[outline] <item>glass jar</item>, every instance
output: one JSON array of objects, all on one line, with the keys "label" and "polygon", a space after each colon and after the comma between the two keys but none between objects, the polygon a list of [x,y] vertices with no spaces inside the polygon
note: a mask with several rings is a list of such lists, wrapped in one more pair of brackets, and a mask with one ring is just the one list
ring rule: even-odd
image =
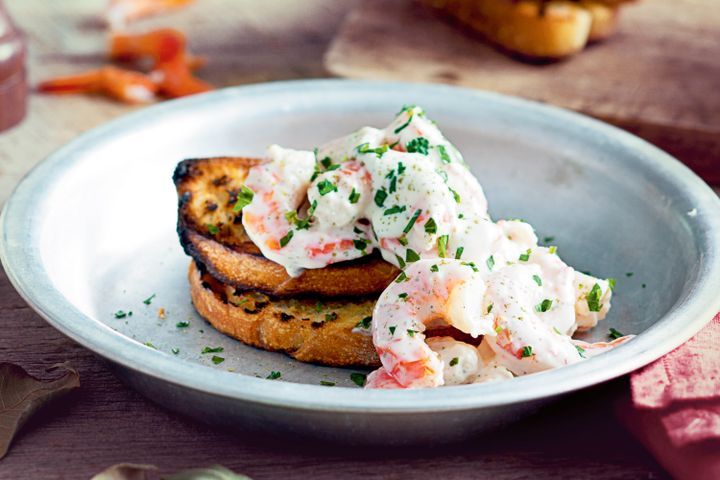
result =
[{"label": "glass jar", "polygon": [[4,6],[2,0],[0,0],[0,131],[6,130],[20,122],[26,114],[27,94],[27,79],[25,67],[26,51],[26,45],[24,35],[17,29]]}]

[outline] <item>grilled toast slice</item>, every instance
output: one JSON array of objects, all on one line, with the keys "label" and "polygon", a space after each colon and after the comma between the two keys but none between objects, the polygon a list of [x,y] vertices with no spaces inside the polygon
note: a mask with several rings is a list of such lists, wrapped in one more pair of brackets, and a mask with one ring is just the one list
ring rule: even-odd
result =
[{"label": "grilled toast slice", "polygon": [[224,284],[243,290],[259,292],[275,297],[285,297],[301,295],[333,297],[337,296],[348,297],[378,294],[399,274],[399,270],[376,255],[353,261],[339,263],[320,269],[309,269],[298,277],[290,277],[282,266],[263,257],[258,248],[249,238],[243,227],[241,213],[233,210],[238,192],[242,186],[250,167],[258,164],[262,160],[239,157],[218,157],[212,158],[185,160],[178,165],[173,176],[179,199],[178,223],[177,228],[180,241],[186,253],[205,266],[211,275]]},{"label": "grilled toast slice", "polygon": [[[219,331],[252,346],[275,352],[283,352],[300,361],[335,366],[354,366],[375,367],[380,365],[370,334],[372,312],[376,301],[376,295],[354,298],[327,298],[323,299],[306,297],[288,298],[274,298],[258,291],[242,291],[220,282],[193,260],[190,264],[188,274],[191,298],[197,312]],[[482,337],[474,338],[452,327],[436,324],[431,326],[424,332],[426,336],[449,336],[469,344],[478,345]]]},{"label": "grilled toast slice", "polygon": [[336,299],[321,300],[308,298],[277,299],[259,292],[249,291],[237,291],[234,287],[222,284],[191,260],[188,275],[192,302],[199,314],[221,332],[252,346],[276,352],[283,352],[300,361],[336,366],[356,366],[377,367],[380,363],[369,334],[369,321],[376,298]]},{"label": "grilled toast slice", "polygon": [[562,59],[579,52],[590,42],[602,40],[613,33],[617,24],[618,14],[620,5],[633,0],[420,0],[424,3],[439,10],[484,36],[487,40],[503,49],[523,58],[542,61]]}]

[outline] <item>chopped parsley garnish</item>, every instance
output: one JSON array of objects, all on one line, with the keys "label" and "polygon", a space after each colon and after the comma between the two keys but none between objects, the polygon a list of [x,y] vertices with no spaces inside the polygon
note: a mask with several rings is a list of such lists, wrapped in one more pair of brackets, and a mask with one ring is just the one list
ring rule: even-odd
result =
[{"label": "chopped parsley garnish", "polygon": [[413,250],[409,248],[406,251],[406,262],[409,263],[415,262],[420,260],[420,257],[418,253]]},{"label": "chopped parsley garnish", "polygon": [[410,329],[409,330],[408,328],[407,333],[410,337],[414,337],[415,333],[418,333],[418,331]]},{"label": "chopped parsley garnish", "polygon": [[632,277],[634,274],[634,272],[629,272],[625,273],[626,277]]},{"label": "chopped parsley garnish", "polygon": [[519,261],[527,262],[529,259],[531,253],[531,249],[528,249],[527,251],[519,256]]},{"label": "chopped parsley garnish", "polygon": [[487,314],[491,313],[492,310],[494,305],[493,303],[490,303],[487,308],[487,312],[486,312]]},{"label": "chopped parsley garnish", "polygon": [[356,147],[357,152],[363,154],[372,153],[376,154],[377,158],[381,158],[384,153],[388,151],[389,148],[387,144],[380,147],[374,148],[370,148],[367,142]]},{"label": "chopped parsley garnish", "polygon": [[364,387],[364,386],[366,382],[366,374],[358,373],[350,373],[350,378],[354,383],[360,387]]},{"label": "chopped parsley garnish", "polygon": [[405,271],[401,272],[395,280],[395,283],[402,283],[402,282],[407,280],[408,278],[405,272],[403,272]]},{"label": "chopped parsley garnish", "polygon": [[365,317],[360,321],[356,324],[356,328],[358,328],[369,329],[371,325],[372,320],[372,316],[369,316]]},{"label": "chopped parsley garnish", "polygon": [[586,298],[589,311],[594,312],[600,312],[602,305],[600,301],[602,294],[601,287],[596,282],[586,297]]},{"label": "chopped parsley garnish", "polygon": [[128,315],[128,313],[122,310],[119,310],[114,313],[114,317],[117,319],[121,319],[127,317]]},{"label": "chopped parsley garnish", "polygon": [[437,226],[435,221],[432,217],[427,220],[427,221],[424,226],[424,228],[425,232],[429,234],[433,234],[437,233]]},{"label": "chopped parsley garnish", "polygon": [[254,197],[254,193],[251,189],[244,185],[243,185],[240,190],[237,194],[235,206],[234,204],[233,208],[233,212],[237,213],[241,211],[244,207],[251,203]]},{"label": "chopped parsley garnish", "polygon": [[190,323],[186,321],[181,321],[176,323],[176,328],[186,328],[190,326]]},{"label": "chopped parsley garnish", "polygon": [[465,266],[469,266],[474,272],[478,272],[479,270],[475,264],[474,262],[461,262],[461,265]]},{"label": "chopped parsley garnish", "polygon": [[390,326],[389,329],[391,335],[394,335],[396,328],[396,326]]},{"label": "chopped parsley garnish", "polygon": [[438,237],[437,241],[438,253],[439,257],[444,258],[446,257],[447,253],[447,246],[449,239],[449,235],[443,235],[439,237]]},{"label": "chopped parsley garnish", "polygon": [[456,203],[461,203],[461,198],[459,194],[453,189],[449,187],[448,188],[450,192],[451,192]]},{"label": "chopped parsley garnish", "polygon": [[395,205],[390,208],[386,209],[383,214],[385,216],[400,213],[405,211],[407,207]]},{"label": "chopped parsley garnish", "polygon": [[392,193],[396,192],[397,188],[397,177],[394,176],[390,179],[389,192]]},{"label": "chopped parsley garnish", "polygon": [[542,279],[537,275],[533,275],[533,279],[538,286],[542,286]]},{"label": "chopped parsley garnish", "polygon": [[550,246],[549,249],[549,253],[551,254],[555,254],[557,251],[557,246]]},{"label": "chopped parsley garnish", "polygon": [[492,271],[494,267],[495,263],[494,258],[491,254],[486,261],[486,264],[489,270]]},{"label": "chopped parsley garnish", "polygon": [[212,235],[216,235],[218,234],[220,230],[219,229],[216,225],[212,224],[207,224],[206,226],[208,230],[208,232]]},{"label": "chopped parsley garnish", "polygon": [[322,181],[317,184],[318,191],[321,196],[323,196],[331,192],[335,192],[338,191],[337,187],[331,182],[327,179],[323,179]]},{"label": "chopped parsley garnish", "polygon": [[403,124],[398,127],[394,130],[394,134],[397,134],[407,127],[411,122],[413,118],[413,113],[411,112],[409,116],[407,121]]},{"label": "chopped parsley garnish", "polygon": [[403,174],[406,169],[406,168],[402,162],[398,162],[398,175],[399,175]]},{"label": "chopped parsley garnish", "polygon": [[611,328],[610,327],[608,336],[612,339],[614,340],[620,338],[624,336],[622,333],[614,328]]},{"label": "chopped parsley garnish", "polygon": [[214,353],[219,353],[224,351],[224,347],[209,347],[205,346],[201,352],[201,354]]},{"label": "chopped parsley garnish", "polygon": [[430,271],[433,272],[438,272],[439,270],[439,268],[437,264],[433,264],[430,268]]},{"label": "chopped parsley garnish", "polygon": [[398,293],[398,298],[403,299],[401,300],[406,300],[408,297],[408,293],[404,292],[399,294]]},{"label": "chopped parsley garnish", "polygon": [[337,319],[338,318],[338,314],[335,312],[325,313],[325,321],[333,321]]},{"label": "chopped parsley garnish", "polygon": [[307,218],[304,219],[300,218],[295,210],[292,210],[285,213],[285,217],[288,222],[295,225],[298,230],[304,229],[308,229],[310,225],[312,217],[317,207],[317,200],[314,200],[309,208],[307,212]]},{"label": "chopped parsley garnish", "polygon": [[395,256],[401,269],[404,269],[405,265],[405,261],[403,258],[396,254]]},{"label": "chopped parsley garnish", "polygon": [[179,348],[173,348],[172,347],[171,352],[176,355],[180,352]]},{"label": "chopped parsley garnish", "polygon": [[459,362],[459,358],[457,357],[455,357],[451,359],[449,363],[450,366],[454,366],[458,364]]},{"label": "chopped parsley garnish", "polygon": [[321,382],[320,380],[320,385],[325,386],[332,387],[336,385],[336,383],[334,382],[326,381],[322,380]]},{"label": "chopped parsley garnish", "polygon": [[281,372],[277,371],[271,371],[269,375],[266,378],[266,379],[275,380],[280,378],[281,376]]},{"label": "chopped parsley garnish", "polygon": [[145,342],[144,345],[153,349],[157,350],[157,347],[152,344],[152,343],[148,341],[149,342]]},{"label": "chopped parsley garnish", "polygon": [[351,204],[357,204],[360,198],[360,193],[356,192],[355,188],[353,188],[348,199]]},{"label": "chopped parsley garnish", "polygon": [[359,250],[363,251],[366,249],[368,242],[364,240],[360,239],[356,239],[354,240],[353,241],[354,247]]},{"label": "chopped parsley garnish", "polygon": [[387,192],[383,189],[380,189],[376,191],[374,198],[375,204],[379,207],[383,207],[384,205],[385,200],[388,196]]},{"label": "chopped parsley garnish", "polygon": [[328,169],[332,164],[332,159],[329,157],[324,157],[320,162],[322,166],[326,169]]},{"label": "chopped parsley garnish", "polygon": [[315,309],[317,313],[322,312],[323,308],[324,310],[324,304],[323,306],[322,302],[318,301],[316,304]]},{"label": "chopped parsley garnish", "polygon": [[291,229],[286,235],[281,238],[279,243],[281,247],[285,247],[293,237],[294,233]]},{"label": "chopped parsley garnish", "polygon": [[398,238],[398,242],[403,246],[407,246],[408,245],[408,241],[404,234],[403,236],[402,236]]},{"label": "chopped parsley garnish", "polygon": [[440,158],[442,162],[447,164],[451,163],[451,159],[444,145],[437,145],[435,148],[437,149],[440,155]]},{"label": "chopped parsley garnish", "polygon": [[437,169],[435,172],[442,178],[445,183],[449,182],[448,181],[448,177],[447,173],[443,170],[441,169]]},{"label": "chopped parsley garnish", "polygon": [[553,236],[546,236],[543,238],[543,242],[545,243],[549,243],[551,242],[556,238]]},{"label": "chopped parsley garnish", "polygon": [[418,218],[421,212],[420,208],[414,212],[414,213],[403,230],[404,233],[406,234],[411,230]]},{"label": "chopped parsley garnish", "polygon": [[521,354],[522,358],[530,357],[533,356],[533,350],[532,346],[524,346],[523,345]]},{"label": "chopped parsley garnish", "polygon": [[579,346],[580,345],[575,345],[575,347],[580,357],[585,358],[585,349]]},{"label": "chopped parsley garnish", "polygon": [[540,312],[546,312],[551,309],[553,301],[549,299],[544,299],[542,302],[535,306],[535,311]]},{"label": "chopped parsley garnish", "polygon": [[609,288],[613,291],[615,290],[616,282],[617,281],[613,278],[609,278],[607,279],[609,286]]},{"label": "chopped parsley garnish", "polygon": [[464,249],[465,248],[461,246],[457,248],[455,254],[455,259],[461,259]]},{"label": "chopped parsley garnish", "polygon": [[407,152],[414,153],[419,153],[423,155],[428,155],[429,143],[427,139],[423,137],[417,137],[407,143],[406,148]]},{"label": "chopped parsley garnish", "polygon": [[143,302],[145,305],[149,305],[153,302],[152,301],[156,296],[156,294],[154,292],[152,295],[144,300],[143,301]]},{"label": "chopped parsley garnish", "polygon": [[225,358],[220,356],[214,355],[213,355],[211,359],[214,364],[219,364],[225,361]]}]

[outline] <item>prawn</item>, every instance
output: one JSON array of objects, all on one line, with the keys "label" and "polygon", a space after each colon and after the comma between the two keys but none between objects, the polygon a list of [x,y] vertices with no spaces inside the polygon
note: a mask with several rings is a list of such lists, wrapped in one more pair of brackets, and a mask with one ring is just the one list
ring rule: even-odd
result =
[{"label": "prawn", "polygon": [[[442,375],[443,380],[442,385],[448,386],[487,382],[506,379],[514,377],[511,372],[497,363],[495,356],[491,349],[483,342],[478,347],[446,336],[428,337],[426,341],[428,346],[438,357],[443,366]],[[401,389],[406,388],[395,379],[385,368],[381,367],[369,375],[366,384],[366,388],[383,389]]]},{"label": "prawn", "polygon": [[[578,362],[624,343],[629,337],[606,343],[589,343],[572,339],[569,333],[575,330],[576,295],[574,270],[566,265],[543,283],[541,265],[532,262],[512,264],[483,277],[473,264],[454,260],[438,260],[424,259],[410,265],[380,297],[373,312],[373,339],[383,367],[368,380],[369,388],[398,388],[427,387],[478,382],[537,372]],[[484,351],[485,361],[467,353],[472,346],[449,338],[440,340],[426,339],[423,332],[428,328],[448,325],[474,337],[484,335],[480,351]],[[464,367],[459,371],[448,370],[448,357],[463,359]],[[546,266],[563,262],[544,256],[542,251],[535,260]]]},{"label": "prawn", "polygon": [[425,340],[425,330],[429,327],[448,325],[474,337],[492,332],[492,324],[482,321],[481,304],[477,300],[485,291],[484,281],[473,265],[457,261],[425,259],[412,263],[381,295],[374,309],[372,329],[373,341],[384,369],[371,377],[370,386],[389,383],[389,375],[403,388],[424,387],[436,387],[444,384],[444,362]]},{"label": "prawn", "polygon": [[537,264],[514,264],[505,268],[487,278],[486,301],[494,305],[489,314],[492,318],[493,328],[491,334],[485,336],[486,341],[498,357],[498,361],[516,375],[532,373],[580,362],[589,356],[586,351],[599,352],[607,350],[625,342],[618,341],[607,344],[590,344],[573,340],[568,332],[572,332],[577,318],[573,270],[567,266],[566,275],[558,275],[556,281],[552,283],[541,275],[543,271]]},{"label": "prawn", "polygon": [[[356,205],[347,201],[348,196],[357,195],[358,205],[361,199],[366,202],[370,195],[369,176],[360,163],[351,161],[341,164],[332,170],[316,174],[316,162],[312,152],[297,151],[271,146],[268,153],[272,161],[252,167],[245,182],[246,187],[253,191],[253,200],[242,209],[242,222],[248,234],[255,244],[261,247],[266,257],[286,266],[289,274],[297,276],[306,268],[321,268],[333,263],[358,258],[367,254],[373,250],[370,227],[360,221],[358,208],[342,210]],[[342,198],[343,202],[336,202],[335,198]],[[341,228],[350,225],[353,229]]]},{"label": "prawn", "polygon": [[121,101],[134,104],[151,102],[155,97],[158,87],[148,76],[137,72],[126,70],[111,66],[107,66],[102,68],[75,75],[58,78],[42,82],[37,87],[40,92],[56,94],[101,93]]},{"label": "prawn", "polygon": [[203,64],[204,60],[186,53],[186,39],[183,33],[175,29],[169,28],[163,28],[140,34],[115,34],[111,37],[110,48],[110,57],[117,60],[134,61],[149,59],[155,64],[149,76],[157,84],[159,91],[169,97],[174,98],[205,92],[214,89],[211,85],[199,79],[192,75],[192,70]]}]

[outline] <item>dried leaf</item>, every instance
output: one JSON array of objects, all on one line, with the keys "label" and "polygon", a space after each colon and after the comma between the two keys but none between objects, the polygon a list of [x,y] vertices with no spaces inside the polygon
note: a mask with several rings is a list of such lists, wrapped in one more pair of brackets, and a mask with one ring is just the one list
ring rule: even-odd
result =
[{"label": "dried leaf", "polygon": [[220,465],[216,465],[206,468],[194,469],[182,471],[162,478],[165,480],[252,480],[251,478],[244,475],[239,475]]},{"label": "dried leaf", "polygon": [[80,386],[79,375],[76,370],[65,364],[54,365],[47,370],[48,372],[59,369],[64,370],[65,374],[56,380],[44,381],[34,377],[17,365],[9,363],[0,363],[0,460],[5,456],[14,437],[28,419],[43,405],[54,398]]},{"label": "dried leaf", "polygon": [[91,480],[148,480],[147,472],[157,470],[157,466],[151,465],[126,463],[122,463],[111,466],[91,478]]},{"label": "dried leaf", "polygon": [[[163,477],[163,480],[253,480],[248,477],[243,475],[239,475],[220,465],[217,465],[205,468],[193,469],[181,471],[171,475]],[[148,480],[148,472],[158,470],[156,466],[140,464],[123,463],[114,465],[94,476],[91,480]]]}]

